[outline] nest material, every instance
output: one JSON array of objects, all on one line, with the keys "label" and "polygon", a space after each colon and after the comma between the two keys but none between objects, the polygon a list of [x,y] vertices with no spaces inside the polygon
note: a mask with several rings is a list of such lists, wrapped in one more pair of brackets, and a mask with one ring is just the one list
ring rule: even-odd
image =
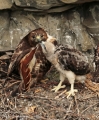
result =
[{"label": "nest material", "polygon": [[87,80],[86,78],[85,83],[86,87],[95,92],[99,92],[99,83],[93,82],[94,76],[93,78],[93,74],[89,73],[87,76]]}]

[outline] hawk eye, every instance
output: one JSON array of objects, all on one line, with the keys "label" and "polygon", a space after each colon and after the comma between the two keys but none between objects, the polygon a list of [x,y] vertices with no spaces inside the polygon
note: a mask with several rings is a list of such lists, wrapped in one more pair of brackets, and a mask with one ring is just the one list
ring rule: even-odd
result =
[{"label": "hawk eye", "polygon": [[43,35],[40,36],[43,37]]},{"label": "hawk eye", "polygon": [[36,36],[33,36],[33,40],[35,37]]}]

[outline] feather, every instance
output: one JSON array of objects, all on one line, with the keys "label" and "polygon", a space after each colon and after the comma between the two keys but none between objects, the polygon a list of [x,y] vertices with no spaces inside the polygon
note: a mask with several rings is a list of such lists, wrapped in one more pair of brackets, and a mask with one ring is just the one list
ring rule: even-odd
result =
[{"label": "feather", "polygon": [[[89,71],[89,65],[87,56],[86,56],[79,51],[73,48],[70,48],[66,46],[60,45],[62,46],[58,46],[58,50],[56,47],[58,55],[58,61],[60,65],[61,67],[62,65],[62,69],[66,70],[70,70],[74,72],[76,75],[80,75],[87,74]],[[61,50],[59,50],[60,47]]]},{"label": "feather", "polygon": [[[13,71],[17,72],[14,74],[19,74],[21,77],[22,81],[18,88],[18,90],[14,90],[18,92],[26,91],[31,87],[37,82],[41,80],[48,71],[50,69],[51,65],[51,64],[46,58],[42,51],[42,48],[39,43],[42,41],[46,41],[48,37],[48,35],[42,28],[38,28],[38,29],[33,30],[20,41],[13,54],[11,60],[8,71],[8,77],[12,75],[15,72]],[[14,96],[14,91],[13,94]],[[15,94],[16,96],[16,93]]]},{"label": "feather", "polygon": [[37,48],[34,48],[36,49],[32,49],[27,55],[24,55],[26,56],[22,58],[20,62],[20,74],[23,81],[24,79],[23,84],[24,82],[24,90],[28,90],[30,86],[31,78],[31,74],[33,66],[34,67],[36,59],[35,56],[35,52]]},{"label": "feather", "polygon": [[[86,77],[84,76],[91,71],[90,70],[90,69],[87,56],[86,56],[82,53],[76,49],[75,49],[70,45],[67,44],[63,46],[64,45],[55,45],[51,42],[46,42],[48,41],[40,43],[44,45],[41,45],[42,47],[43,52],[48,60],[54,65],[59,72],[60,74],[60,83],[51,90],[54,90],[56,93],[60,88],[64,88],[65,86],[63,85],[62,87],[62,84],[66,77],[68,79],[71,85],[71,89],[68,93],[67,99],[70,95],[75,95],[75,91],[76,93],[77,91],[78,90],[74,89],[74,83],[75,79],[77,79],[81,81],[81,80],[84,81]],[[51,38],[47,38],[49,39]],[[52,40],[48,40],[50,41]]]}]

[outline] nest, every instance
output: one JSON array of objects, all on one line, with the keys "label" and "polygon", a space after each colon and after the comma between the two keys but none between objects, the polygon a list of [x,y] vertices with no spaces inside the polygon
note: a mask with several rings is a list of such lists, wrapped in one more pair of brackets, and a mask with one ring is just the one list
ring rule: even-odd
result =
[{"label": "nest", "polygon": [[97,92],[98,94],[99,90],[99,83],[97,83],[93,81],[94,79],[93,75],[94,77],[94,75],[90,73],[87,75],[87,79],[85,80],[85,84],[87,88],[88,88],[94,92]]}]

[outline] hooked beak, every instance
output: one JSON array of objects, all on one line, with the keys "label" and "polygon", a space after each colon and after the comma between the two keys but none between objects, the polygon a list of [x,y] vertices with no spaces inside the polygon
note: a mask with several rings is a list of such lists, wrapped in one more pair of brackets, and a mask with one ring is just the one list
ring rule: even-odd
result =
[{"label": "hooked beak", "polygon": [[37,42],[41,42],[41,36],[39,34],[36,38]]}]

